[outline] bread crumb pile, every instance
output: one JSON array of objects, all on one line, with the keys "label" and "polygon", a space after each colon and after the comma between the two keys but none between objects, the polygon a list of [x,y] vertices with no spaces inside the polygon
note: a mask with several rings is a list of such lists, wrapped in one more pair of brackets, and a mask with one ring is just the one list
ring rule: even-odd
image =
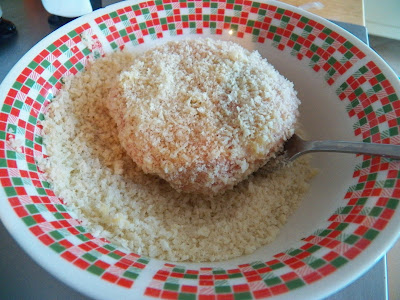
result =
[{"label": "bread crumb pile", "polygon": [[86,71],[65,79],[65,84],[48,108],[43,122],[44,140],[49,157],[39,162],[39,166],[47,175],[54,191],[92,233],[141,255],[172,261],[220,261],[251,253],[259,247],[274,240],[279,230],[296,208],[309,187],[309,182],[315,173],[305,156],[289,166],[272,172],[256,172],[230,190],[218,196],[180,193],[157,176],[145,174],[132,160],[120,144],[117,127],[103,101],[117,83],[120,73],[136,62],[134,55],[127,52],[118,52],[99,59],[91,64]]},{"label": "bread crumb pile", "polygon": [[168,43],[149,50],[135,60],[129,69],[121,74],[118,87],[110,93],[110,97],[106,103],[117,125],[121,144],[137,165],[146,173],[158,175],[167,181],[176,189],[181,191],[208,194],[221,192],[234,186],[263,165],[293,133],[298,113],[299,102],[292,83],[279,74],[257,51],[251,52],[235,43],[210,39],[196,39]]}]

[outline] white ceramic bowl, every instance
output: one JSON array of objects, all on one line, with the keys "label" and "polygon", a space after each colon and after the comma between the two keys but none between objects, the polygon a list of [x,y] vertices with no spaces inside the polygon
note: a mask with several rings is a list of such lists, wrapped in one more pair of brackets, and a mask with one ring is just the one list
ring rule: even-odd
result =
[{"label": "white ceramic bowl", "polygon": [[[271,297],[297,299],[327,296],[354,280],[376,262],[398,238],[400,226],[400,214],[398,205],[400,198],[400,162],[374,157],[339,154],[315,154],[312,162],[320,170],[303,202],[274,242],[259,249],[253,254],[228,261],[212,263],[172,263],[128,253],[105,240],[94,237],[72,217],[36,167],[35,158],[44,155],[38,122],[42,117],[42,107],[60,89],[60,77],[82,71],[90,56],[95,58],[123,47],[139,52],[167,41],[187,38],[208,37],[234,41],[251,50],[256,49],[284,75],[294,82],[302,100],[301,122],[310,138],[356,140],[370,142],[399,144],[400,104],[400,85],[398,79],[382,59],[355,37],[337,26],[317,16],[279,2],[258,2],[238,0],[214,1],[157,0],[145,2],[122,2],[77,19],[51,34],[36,45],[14,67],[0,86],[0,176],[2,187],[0,194],[0,217],[11,234],[29,255],[53,275],[86,295],[101,299],[139,299],[156,297],[170,299],[243,299]],[[9,143],[14,137],[24,140],[20,154]],[[90,49],[80,36],[84,33],[96,41]]]}]

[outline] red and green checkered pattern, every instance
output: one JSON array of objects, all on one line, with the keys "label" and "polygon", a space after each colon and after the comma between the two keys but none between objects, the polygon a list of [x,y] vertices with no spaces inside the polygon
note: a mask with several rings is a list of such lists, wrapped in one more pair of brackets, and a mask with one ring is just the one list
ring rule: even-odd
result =
[{"label": "red and green checkered pattern", "polygon": [[119,48],[123,49],[126,44],[132,43],[136,45],[144,43],[146,38],[151,39],[161,38],[166,35],[173,36],[187,34],[201,34],[205,32],[220,35],[227,31],[240,38],[251,34],[253,41],[263,43],[267,40],[271,41],[274,46],[281,50],[289,48],[292,55],[297,56],[300,60],[306,57],[310,60],[309,65],[317,72],[321,70],[325,72],[325,79],[331,86],[335,80],[353,66],[354,62],[365,57],[364,53],[351,43],[334,31],[315,21],[288,10],[283,9],[275,6],[257,2],[232,0],[224,1],[202,1],[159,0],[144,2],[118,10],[95,19],[95,21],[113,49]]},{"label": "red and green checkered pattern", "polygon": [[346,108],[350,117],[355,119],[354,129],[356,135],[360,135],[365,142],[377,142],[399,144],[400,140],[398,125],[399,125],[400,107],[399,97],[389,81],[372,60],[359,69],[343,83],[339,87],[336,92],[340,99],[350,101]]},{"label": "red and green checkered pattern", "polygon": [[[87,23],[64,35],[40,52],[19,75],[9,91],[1,108],[0,115],[0,181],[9,202],[18,216],[41,242],[56,252],[62,257],[76,266],[100,277],[110,282],[129,288],[149,261],[137,255],[124,253],[108,242],[95,238],[81,226],[79,222],[70,215],[60,199],[53,192],[36,164],[36,160],[45,155],[42,143],[42,135],[40,122],[43,118],[42,110],[62,86],[62,78],[76,73],[83,70],[87,64],[89,57],[104,53],[95,43],[93,49],[88,49],[81,36],[84,32],[96,41],[97,37]],[[20,151],[13,147],[12,140],[22,140],[22,145]]]},{"label": "red and green checkered pattern", "polygon": [[[74,219],[53,191],[36,164],[36,159],[46,155],[42,143],[42,130],[40,124],[43,109],[62,86],[62,78],[83,70],[90,59],[104,55],[104,45],[99,41],[106,41],[114,49],[122,49],[127,45],[137,45],[166,37],[211,34],[218,36],[232,34],[239,38],[251,37],[253,43],[269,43],[282,51],[282,55],[291,55],[304,62],[317,73],[321,72],[328,85],[335,85],[338,100],[343,102],[354,125],[354,133],[365,141],[399,144],[400,102],[392,84],[376,64],[365,59],[366,55],[344,37],[326,26],[292,11],[263,3],[239,0],[215,1],[157,0],[130,5],[96,18],[93,23],[85,23],[59,38],[44,49],[22,70],[8,91],[0,111],[0,181],[10,204],[19,218],[41,242],[72,264],[107,281],[126,288],[132,288],[142,272],[151,271],[145,268],[150,260],[133,253],[127,253],[103,239],[96,238]],[[390,221],[398,206],[400,195],[400,163],[382,158],[360,157],[360,163],[355,167],[353,178],[341,205],[328,219],[325,226],[299,242],[297,247],[275,254],[272,259],[241,264],[231,268],[191,267],[166,263],[151,275],[151,281],[144,290],[145,296],[168,299],[259,299],[281,294],[308,285],[329,275],[353,259],[369,246]],[[95,40],[91,50],[82,40],[83,33]],[[21,149],[15,149],[11,141],[22,139]]]},{"label": "red and green checkered pattern", "polygon": [[[23,206],[15,199],[15,210],[22,214],[25,208],[32,215],[23,218],[24,221],[34,235],[44,244],[48,246],[62,257],[76,266],[93,274],[99,276],[103,279],[127,288],[131,287],[134,281],[146,266],[148,259],[142,258],[138,255],[132,253],[128,254],[119,250],[114,246],[103,239],[95,238],[82,227],[78,221],[74,219],[66,212],[65,208],[61,203],[54,205],[48,200],[49,204],[28,204]],[[46,198],[41,201],[46,202]]]},{"label": "red and green checkered pattern", "polygon": [[300,279],[293,272],[280,276],[274,274],[274,270],[281,269],[284,265],[281,261],[275,259],[265,263],[259,262],[255,262],[248,264],[239,265],[234,269],[211,268],[187,269],[183,266],[179,266],[167,264],[154,275],[153,280],[146,290],[144,295],[156,297],[171,299],[259,299],[274,295],[278,295],[305,285],[304,281]]}]

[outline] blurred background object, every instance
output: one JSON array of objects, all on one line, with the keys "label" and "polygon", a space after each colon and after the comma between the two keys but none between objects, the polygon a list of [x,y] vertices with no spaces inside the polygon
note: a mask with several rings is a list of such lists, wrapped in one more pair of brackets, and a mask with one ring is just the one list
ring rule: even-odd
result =
[{"label": "blurred background object", "polygon": [[93,10],[89,0],[42,0],[43,6],[48,13],[58,16],[70,18],[73,18],[82,16],[92,12]]},{"label": "blurred background object", "polygon": [[55,27],[59,27],[80,16],[90,13],[95,10],[99,8],[103,7],[101,0],[42,0],[43,6],[47,12],[51,14],[48,18],[48,22]]},{"label": "blurred background object", "polygon": [[379,0],[365,0],[365,5],[366,25],[370,34],[374,35],[393,39],[400,40],[400,0],[387,0],[383,1]]},{"label": "blurred background object", "polygon": [[42,0],[42,3],[47,12],[51,14],[63,17],[72,18],[78,17],[89,13],[93,11],[90,0]]},{"label": "blurred background object", "polygon": [[3,12],[1,6],[0,7],[0,39],[6,39],[16,34],[17,32],[16,27],[12,22],[8,20],[3,18]]}]

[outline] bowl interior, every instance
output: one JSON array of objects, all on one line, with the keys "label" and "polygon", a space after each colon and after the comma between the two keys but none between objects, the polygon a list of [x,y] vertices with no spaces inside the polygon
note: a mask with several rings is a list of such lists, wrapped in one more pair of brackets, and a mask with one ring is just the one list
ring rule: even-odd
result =
[{"label": "bowl interior", "polygon": [[[278,2],[262,3],[253,1],[156,1],[120,3],[74,21],[46,38],[31,50],[10,73],[0,87],[3,102],[0,114],[0,153],[1,205],[13,210],[0,214],[8,230],[16,223],[24,225],[12,234],[31,255],[45,265],[52,273],[85,293],[98,297],[135,295],[166,298],[210,298],[222,297],[243,299],[269,297],[291,292],[295,296],[317,286],[316,293],[323,296],[352,279],[380,256],[398,235],[399,163],[381,158],[340,154],[313,154],[313,163],[320,171],[300,207],[281,231],[276,241],[259,249],[253,254],[228,261],[202,264],[165,262],[131,253],[103,239],[93,237],[65,207],[62,200],[56,196],[35,162],[45,154],[40,122],[43,118],[43,109],[60,89],[63,77],[83,71],[88,62],[110,52],[125,48],[139,52],[170,40],[203,37],[232,40],[251,50],[257,50],[294,84],[302,101],[301,122],[310,139],[336,139],[399,144],[399,117],[400,113],[399,82],[383,61],[359,41],[334,25],[315,16]],[[38,258],[49,252],[55,254],[51,260],[63,264],[70,274],[79,274],[80,280],[64,278],[57,267]],[[87,291],[88,283],[100,287],[97,291]],[[344,278],[341,282],[333,280],[335,273]],[[28,243],[37,243],[34,251]]]}]

